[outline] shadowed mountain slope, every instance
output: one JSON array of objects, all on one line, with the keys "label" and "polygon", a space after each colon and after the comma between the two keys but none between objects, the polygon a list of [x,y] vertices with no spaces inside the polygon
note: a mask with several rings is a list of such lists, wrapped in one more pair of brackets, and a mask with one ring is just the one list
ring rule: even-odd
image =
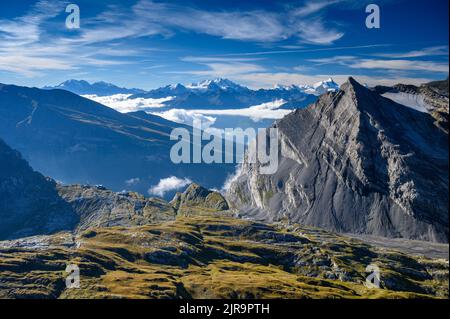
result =
[{"label": "shadowed mountain slope", "polygon": [[66,202],[60,198],[56,189],[56,185],[54,181],[47,179],[39,173],[35,172],[21,156],[18,152],[13,150],[0,139],[0,239],[13,238],[42,234],[54,233],[58,231],[71,229],[78,222],[78,216]]},{"label": "shadowed mountain slope", "polygon": [[[128,189],[146,194],[148,189],[162,178],[173,176],[190,179],[208,187],[221,187],[227,176],[233,169],[233,165],[214,164],[210,165],[203,164],[191,165],[187,164],[175,165],[170,159],[170,149],[174,142],[170,140],[170,134],[173,128],[183,126],[152,115],[136,113],[122,114],[112,109],[64,90],[45,90],[7,85],[0,85],[0,135],[8,144],[21,152],[34,168],[44,174],[68,184],[76,183],[87,184],[102,184],[116,191]],[[168,193],[169,198],[174,195]]]}]

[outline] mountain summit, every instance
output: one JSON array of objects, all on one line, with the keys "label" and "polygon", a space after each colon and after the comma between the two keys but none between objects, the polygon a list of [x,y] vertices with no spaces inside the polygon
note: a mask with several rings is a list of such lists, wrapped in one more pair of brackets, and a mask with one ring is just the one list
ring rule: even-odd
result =
[{"label": "mountain summit", "polygon": [[329,92],[335,92],[339,90],[340,88],[338,84],[331,78],[330,78],[325,81],[321,81],[314,84],[312,88],[314,93],[320,95]]},{"label": "mountain summit", "polygon": [[448,136],[434,124],[434,120],[429,114],[419,112],[389,100],[357,83],[353,78],[349,78],[338,93],[330,92],[322,95],[317,102],[304,109],[299,109],[274,124],[279,129],[280,159],[278,170],[274,175],[259,175],[259,164],[244,163],[240,174],[232,184],[228,193],[229,202],[237,207],[245,207],[243,214],[267,220],[288,220],[340,232],[361,233],[382,236],[448,242]]},{"label": "mountain summit", "polygon": [[205,80],[198,83],[194,83],[187,86],[186,87],[190,89],[211,90],[217,89],[226,90],[232,90],[237,91],[244,90],[248,90],[247,88],[235,83],[232,81],[227,79],[221,78],[215,78],[217,79],[209,80]]},{"label": "mountain summit", "polygon": [[143,93],[143,90],[133,88],[131,89],[119,87],[113,84],[102,81],[93,83],[92,84],[84,80],[76,80],[72,79],[61,83],[56,86],[47,86],[43,89],[61,89],[69,91],[76,94],[81,95],[91,94],[99,96],[104,96],[118,94],[134,94]]}]

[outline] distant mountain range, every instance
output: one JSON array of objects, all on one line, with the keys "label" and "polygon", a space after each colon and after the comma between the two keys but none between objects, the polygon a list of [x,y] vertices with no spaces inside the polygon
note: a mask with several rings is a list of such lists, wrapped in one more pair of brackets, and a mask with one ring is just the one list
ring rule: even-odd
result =
[{"label": "distant mountain range", "polygon": [[[352,233],[433,241],[448,243],[449,227],[449,163],[448,134],[431,115],[397,103],[379,94],[393,90],[370,90],[350,78],[337,93],[328,93],[321,96],[317,102],[303,109],[296,110],[274,124],[279,129],[280,161],[277,172],[271,175],[259,174],[259,164],[245,163],[229,189],[228,198],[234,207],[240,209],[243,216],[272,221],[287,221],[304,224],[344,233]],[[439,85],[441,100],[420,94],[425,91],[439,93],[432,89],[435,85],[430,83],[414,93],[429,103],[444,103],[447,93],[444,85]],[[445,114],[448,119],[448,103]]]},{"label": "distant mountain range", "polygon": [[[184,126],[144,112],[123,114],[103,105],[64,90],[45,90],[0,84],[0,136],[12,147],[20,151],[34,169],[63,183],[102,184],[116,191],[120,191],[124,189],[137,191],[145,195],[148,189],[162,179],[171,176],[189,179],[211,188],[220,188],[228,175],[235,169],[232,164],[199,164],[193,165],[185,164],[175,165],[170,159],[170,148],[176,142],[169,139],[172,128]],[[174,194],[169,192],[168,197]]]},{"label": "distant mountain range", "polygon": [[213,80],[208,80],[197,83],[186,85],[179,84],[173,85],[169,85],[148,91],[136,89],[126,89],[102,82],[91,84],[85,81],[69,80],[55,87],[46,87],[46,89],[54,88],[67,90],[80,95],[93,95],[102,96],[118,94],[130,94],[129,99],[164,99],[163,104],[168,108],[199,109],[231,109],[248,107],[278,100],[284,100],[287,108],[294,108],[303,107],[315,101],[319,95],[329,91],[338,91],[340,86],[331,79],[317,83],[312,86],[305,85],[277,86],[271,89],[265,89],[253,90],[241,85],[235,83],[227,79],[218,78]]},{"label": "distant mountain range", "polygon": [[105,96],[117,94],[138,94],[146,91],[138,89],[132,88],[133,89],[123,88],[119,87],[110,83],[103,82],[103,81],[92,83],[82,80],[76,80],[72,79],[61,83],[55,86],[47,86],[42,89],[60,89],[68,91],[80,95],[94,94],[98,96]]}]

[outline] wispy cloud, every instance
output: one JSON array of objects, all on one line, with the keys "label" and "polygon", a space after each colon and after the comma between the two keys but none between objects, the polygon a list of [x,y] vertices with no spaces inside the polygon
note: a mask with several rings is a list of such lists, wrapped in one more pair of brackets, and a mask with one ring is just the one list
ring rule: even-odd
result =
[{"label": "wispy cloud", "polygon": [[[81,28],[69,34],[63,30],[55,32],[49,30],[49,21],[59,15],[63,18],[65,5],[69,2],[62,0],[41,0],[31,7],[27,13],[17,18],[0,20],[0,70],[17,73],[27,76],[37,76],[40,71],[65,70],[73,70],[83,66],[94,66],[99,67],[131,63],[119,58],[142,55],[142,48],[125,47],[117,48],[112,47],[119,41],[154,36],[170,37],[180,31],[204,34],[225,39],[261,43],[273,43],[289,39],[302,43],[325,45],[332,44],[343,36],[343,32],[330,27],[323,20],[321,12],[336,1],[307,2],[302,6],[285,11],[270,11],[259,9],[243,11],[201,9],[173,3],[164,3],[147,0],[140,0],[128,8],[117,5],[110,5],[96,16],[83,18]],[[211,61],[210,67],[217,72],[227,73],[228,65],[218,61]],[[240,61],[235,64],[240,70],[256,71],[253,65]],[[205,72],[198,75],[209,75]]]},{"label": "wispy cloud", "polygon": [[299,36],[302,41],[306,43],[325,45],[333,43],[343,37],[344,33],[331,28],[327,28],[324,24],[320,18],[315,20],[304,21],[300,21],[296,24],[299,30]]},{"label": "wispy cloud", "polygon": [[[134,28],[140,29],[140,25],[148,24],[145,29],[162,32],[161,28],[166,28],[167,35],[173,28],[196,32],[233,40],[264,42],[273,42],[285,40],[292,37],[297,37],[303,42],[319,44],[330,44],[342,37],[343,33],[326,27],[322,19],[315,17],[312,21],[309,15],[318,12],[336,1],[324,1],[317,4],[309,2],[304,6],[285,12],[270,12],[262,10],[244,11],[209,11],[184,7],[174,4],[155,3],[149,0],[141,0],[132,8],[135,15],[133,22]],[[161,27],[155,29],[155,25]]]},{"label": "wispy cloud", "polygon": [[304,17],[318,12],[329,6],[343,1],[341,0],[316,1],[318,0],[314,1],[309,1],[304,4],[304,6],[298,8],[293,11],[294,16]]},{"label": "wispy cloud", "polygon": [[60,1],[54,1],[42,0],[34,4],[26,15],[10,20],[0,19],[0,38],[4,41],[3,45],[8,44],[12,46],[16,45],[17,43],[24,44],[28,44],[38,40],[42,31],[39,26],[45,21],[56,16],[61,13],[61,9],[64,2]]},{"label": "wispy cloud", "polygon": [[312,48],[298,49],[290,48],[286,50],[272,50],[260,51],[248,52],[230,53],[219,55],[225,57],[230,57],[235,56],[240,57],[255,56],[274,55],[283,54],[302,53],[306,53],[321,52],[341,50],[362,49],[370,49],[380,47],[388,47],[393,45],[391,44],[372,44],[368,45],[345,46],[335,47],[337,46],[330,47]]},{"label": "wispy cloud", "polygon": [[[37,76],[42,72],[60,70],[75,70],[84,65],[95,66],[108,66],[130,63],[123,60],[116,59],[116,57],[130,56],[138,53],[129,49],[125,49],[91,46],[89,41],[82,40],[74,41],[61,35],[49,33],[49,25],[55,26],[49,21],[64,13],[67,1],[56,1],[41,0],[36,3],[22,16],[11,19],[0,19],[0,71],[6,71],[23,75],[27,77]],[[63,20],[59,30],[65,27]]]},{"label": "wispy cloud", "polygon": [[196,63],[205,67],[207,69],[199,70],[173,71],[168,73],[188,74],[206,77],[220,77],[231,78],[238,77],[243,74],[246,74],[266,71],[266,68],[254,62],[263,60],[259,58],[244,58],[222,57],[194,57],[191,56],[180,59],[183,61]]},{"label": "wispy cloud", "polygon": [[0,19],[0,70],[18,73],[27,76],[33,76],[37,74],[39,70],[65,70],[73,68],[71,64],[54,58],[57,53],[67,52],[67,48],[61,48],[50,45],[47,48],[39,47],[33,50],[35,44],[40,40],[43,33],[41,26],[46,20],[56,17],[64,6],[62,1],[53,1],[41,0],[34,4],[26,14],[20,17],[8,20],[4,19]]},{"label": "wispy cloud", "polygon": [[138,177],[134,177],[136,178],[131,178],[125,181],[125,184],[130,187],[131,186],[138,184],[140,182],[140,178]]},{"label": "wispy cloud", "polygon": [[321,65],[328,64],[337,64],[356,69],[367,69],[390,70],[417,71],[439,72],[448,73],[448,63],[431,61],[419,60],[393,59],[372,59],[362,58],[355,56],[334,56],[334,57],[315,59],[310,59],[307,61],[317,63]]},{"label": "wispy cloud", "polygon": [[423,48],[423,49],[400,53],[384,53],[372,54],[375,56],[390,58],[414,58],[428,56],[448,56],[449,54],[448,46],[435,46],[433,47]]},{"label": "wispy cloud", "polygon": [[68,70],[75,69],[75,67],[65,61],[52,58],[43,57],[35,56],[27,56],[19,53],[15,55],[6,56],[0,55],[0,70],[2,70],[21,74],[25,76],[30,77],[38,75],[40,70]]},{"label": "wispy cloud", "polygon": [[348,66],[355,69],[383,69],[394,70],[417,71],[440,72],[444,73],[448,73],[448,63],[444,63],[429,61],[423,61],[401,60],[380,60],[366,59],[362,59],[349,64]]}]

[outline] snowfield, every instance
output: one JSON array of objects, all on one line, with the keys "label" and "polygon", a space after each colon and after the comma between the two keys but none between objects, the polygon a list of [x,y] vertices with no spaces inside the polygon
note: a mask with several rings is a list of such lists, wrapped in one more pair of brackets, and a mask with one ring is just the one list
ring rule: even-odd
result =
[{"label": "snowfield", "polygon": [[381,95],[395,102],[411,108],[424,113],[429,113],[428,111],[431,107],[426,103],[424,101],[423,96],[416,94],[415,94],[400,92],[396,93],[388,92]]}]

